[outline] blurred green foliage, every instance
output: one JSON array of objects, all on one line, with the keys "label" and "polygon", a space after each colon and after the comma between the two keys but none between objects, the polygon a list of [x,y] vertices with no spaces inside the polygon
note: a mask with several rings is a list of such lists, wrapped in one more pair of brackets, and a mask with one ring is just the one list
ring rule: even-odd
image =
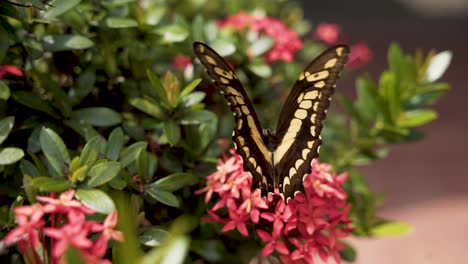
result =
[{"label": "blurred green foliage", "polygon": [[[203,260],[209,262],[245,262],[259,253],[260,243],[233,233],[221,234],[218,226],[199,221],[207,208],[202,198],[193,193],[204,185],[204,177],[214,171],[217,159],[225,149],[219,148],[218,139],[230,137],[233,125],[231,114],[211,83],[202,80],[202,72],[189,61],[186,68],[176,67],[174,60],[178,56],[192,57],[192,41],[204,41],[229,59],[247,90],[265,127],[273,127],[281,102],[302,68],[325,47],[307,35],[313,27],[305,20],[300,5],[287,1],[162,0],[36,1],[0,1],[0,65],[14,65],[24,71],[24,76],[0,79],[0,172],[3,178],[0,186],[2,237],[15,222],[8,211],[22,201],[35,202],[35,194],[47,192],[59,192],[72,188],[77,189],[76,198],[102,214],[119,208],[121,227],[126,236],[124,244],[112,248],[115,263],[137,263],[176,263]],[[447,66],[436,52],[405,54],[396,43],[390,45],[388,56],[389,67],[375,80],[346,74],[348,78],[356,78],[356,99],[338,96],[345,113],[330,112],[323,134],[321,161],[333,164],[337,170],[351,173],[346,185],[352,207],[355,234],[361,236],[401,233],[410,228],[402,224],[391,224],[376,217],[375,212],[380,200],[368,187],[357,167],[368,164],[385,157],[391,144],[411,142],[424,138],[417,128],[437,118],[437,114],[431,107],[449,87],[446,83],[436,82]],[[264,14],[281,20],[304,39],[303,49],[292,63],[277,62],[269,63],[261,56],[273,45],[271,39],[215,26],[218,19],[242,11]],[[352,248],[347,248],[341,256],[351,261],[357,255]],[[15,250],[10,249],[3,258],[18,259]],[[34,7],[22,7],[12,3],[26,5],[30,3]]]}]

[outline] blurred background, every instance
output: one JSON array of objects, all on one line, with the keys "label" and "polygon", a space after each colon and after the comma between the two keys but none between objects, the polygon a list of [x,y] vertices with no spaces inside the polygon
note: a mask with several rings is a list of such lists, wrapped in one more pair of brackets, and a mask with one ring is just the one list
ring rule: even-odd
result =
[{"label": "blurred background", "polygon": [[[441,81],[449,82],[453,89],[437,103],[436,108],[440,115],[438,119],[423,128],[427,138],[421,142],[393,147],[388,158],[362,169],[374,191],[385,193],[385,201],[379,212],[380,216],[409,223],[415,228],[412,233],[399,237],[353,240],[358,252],[357,264],[416,263],[468,263],[468,176],[468,90],[466,86],[468,79],[468,0],[409,0],[379,1],[365,0],[343,1],[336,0],[320,1],[303,1],[305,15],[312,21],[336,23],[342,26],[343,34],[347,36],[350,44],[360,41],[368,43],[373,53],[372,62],[361,69],[375,78],[386,66],[388,44],[392,41],[397,41],[406,52],[412,52],[417,48],[435,48],[439,51],[450,49],[454,55],[452,63]],[[345,93],[351,93],[353,82],[349,81],[340,87]]]}]

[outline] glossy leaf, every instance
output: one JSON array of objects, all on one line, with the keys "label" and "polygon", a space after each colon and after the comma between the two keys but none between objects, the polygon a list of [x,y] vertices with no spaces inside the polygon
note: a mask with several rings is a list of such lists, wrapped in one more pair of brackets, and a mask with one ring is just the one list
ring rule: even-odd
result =
[{"label": "glossy leaf", "polygon": [[216,115],[212,112],[207,110],[196,110],[192,111],[184,112],[184,116],[181,118],[180,122],[182,125],[197,124],[203,123],[205,122],[209,122],[215,119],[216,119]]},{"label": "glossy leaf", "polygon": [[0,80],[0,100],[5,100],[5,101],[9,99],[11,95],[11,92],[7,84],[4,82]]},{"label": "glossy leaf", "polygon": [[85,145],[81,154],[79,165],[80,166],[86,165],[91,166],[97,159],[98,158],[101,146],[101,141],[99,137],[95,137],[88,141]]},{"label": "glossy leaf", "polygon": [[426,71],[425,77],[425,81],[432,82],[436,81],[442,77],[442,76],[446,71],[451,62],[453,55],[451,51],[448,50],[440,52],[433,57],[432,58],[428,67]]},{"label": "glossy leaf", "polygon": [[109,139],[106,145],[106,157],[111,160],[115,161],[119,158],[122,148],[125,143],[125,139],[123,131],[119,126],[118,128],[114,129],[109,136]]},{"label": "glossy leaf", "polygon": [[161,245],[161,243],[169,234],[167,231],[161,228],[155,227],[150,227],[152,228],[147,228],[143,230],[141,234],[139,235],[139,239],[141,243],[147,246],[154,247]]},{"label": "glossy leaf", "polygon": [[47,19],[54,18],[61,15],[66,12],[70,10],[76,6],[82,1],[80,0],[69,0],[65,1],[57,0],[53,0],[48,3],[49,9],[44,13],[43,17]]},{"label": "glossy leaf", "polygon": [[58,134],[51,129],[47,128],[43,128],[40,133],[40,142],[41,148],[45,155],[52,168],[54,169],[55,175],[63,175],[66,169],[66,165],[70,163],[70,157],[67,149],[64,143]]},{"label": "glossy leaf", "polygon": [[149,185],[150,188],[154,188],[160,190],[171,192],[175,191],[186,186],[192,185],[198,182],[197,178],[191,174],[187,173],[175,173],[164,177]]},{"label": "glossy leaf", "polygon": [[88,207],[100,213],[105,214],[109,214],[115,210],[115,206],[113,200],[104,192],[100,190],[94,189],[78,189],[75,194],[75,197]]},{"label": "glossy leaf", "polygon": [[164,119],[164,113],[162,109],[157,105],[151,101],[147,99],[139,98],[133,98],[131,99],[130,100],[130,104],[134,107],[151,116],[161,120]]},{"label": "glossy leaf", "polygon": [[372,228],[371,233],[376,236],[397,236],[406,234],[410,233],[413,229],[414,228],[410,225],[406,223],[398,222],[385,222],[385,223],[378,225],[377,226]]},{"label": "glossy leaf", "polygon": [[162,36],[162,39],[164,43],[175,43],[184,41],[188,36],[189,32],[186,28],[181,25],[175,24],[171,24],[173,25],[168,25],[160,27],[155,30],[155,32]]},{"label": "glossy leaf", "polygon": [[4,119],[0,120],[0,144],[2,144],[8,136],[10,133],[13,127],[15,118],[11,116],[10,117],[2,118]]},{"label": "glossy leaf", "polygon": [[173,207],[179,207],[180,203],[179,199],[175,195],[170,192],[159,190],[152,188],[145,190],[147,191],[145,192],[158,201],[166,205]]},{"label": "glossy leaf", "polygon": [[6,148],[0,148],[0,165],[7,165],[15,163],[24,157],[24,152],[22,149],[14,147],[8,147]]},{"label": "glossy leaf", "polygon": [[86,49],[94,46],[93,41],[83,36],[77,35],[56,35],[50,36],[51,35],[43,37],[43,43],[45,50],[52,52],[72,50]]},{"label": "glossy leaf", "polygon": [[84,122],[91,125],[100,127],[104,127],[113,126],[121,123],[122,119],[119,113],[112,109],[105,107],[91,107],[87,108],[83,108],[73,112],[72,114],[72,118],[80,122]]},{"label": "glossy leaf", "polygon": [[138,25],[137,21],[134,21],[136,20],[129,18],[125,18],[112,17],[105,19],[104,24],[109,28],[128,28],[137,27]]},{"label": "glossy leaf", "polygon": [[75,185],[65,179],[49,178],[51,177],[40,176],[42,177],[38,177],[31,179],[30,184],[37,189],[42,192],[62,192],[74,187],[75,187]]},{"label": "glossy leaf", "polygon": [[169,120],[164,122],[164,134],[165,134],[170,145],[172,146],[176,145],[179,141],[181,137],[180,131],[180,127],[174,122]]},{"label": "glossy leaf", "polygon": [[121,168],[121,166],[119,162],[111,161],[107,161],[109,162],[102,162],[95,165],[89,169],[88,174],[88,180],[86,184],[89,187],[96,187],[104,184],[110,181],[115,177],[117,176]]},{"label": "glossy leaf", "polygon": [[437,114],[435,111],[427,109],[417,109],[419,110],[414,110],[408,111],[402,114],[401,118],[398,121],[398,125],[402,127],[415,127],[423,125],[428,123],[436,119],[437,118]]},{"label": "glossy leaf", "polygon": [[147,148],[147,142],[137,142],[124,149],[121,153],[121,158],[120,162],[122,167],[126,167],[133,162],[137,160],[138,157],[140,152]]}]

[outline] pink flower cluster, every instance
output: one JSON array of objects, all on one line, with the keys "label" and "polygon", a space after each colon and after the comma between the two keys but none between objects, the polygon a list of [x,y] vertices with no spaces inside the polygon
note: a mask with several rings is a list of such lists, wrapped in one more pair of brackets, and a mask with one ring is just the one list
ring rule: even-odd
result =
[{"label": "pink flower cluster", "polygon": [[227,18],[223,21],[219,21],[218,26],[221,28],[229,26],[230,27],[237,31],[247,28],[251,31],[261,33],[274,39],[274,45],[266,55],[267,62],[272,62],[280,60],[287,61],[292,61],[293,59],[294,53],[302,47],[302,41],[298,38],[297,34],[285,26],[284,23],[277,19],[266,16],[256,16],[244,12],[240,12]]},{"label": "pink flower cluster", "polygon": [[[225,232],[236,229],[244,236],[249,236],[249,227],[253,228],[265,244],[261,255],[265,257],[277,251],[283,263],[313,263],[313,258],[317,255],[325,261],[331,256],[340,263],[339,251],[346,247],[339,240],[347,236],[351,230],[350,221],[347,216],[351,206],[346,203],[346,194],[342,188],[342,184],[346,181],[347,174],[334,175],[330,173],[331,165],[314,162],[312,166],[312,172],[305,178],[304,185],[305,193],[298,194],[286,204],[279,194],[271,194],[267,197],[262,197],[259,189],[251,191],[252,178],[251,173],[243,171],[243,162],[241,157],[231,150],[233,156],[229,158],[225,157],[224,162],[220,160],[217,167],[217,171],[207,177],[207,186],[197,191],[197,194],[206,193],[205,202],[209,201],[215,196],[220,198],[208,212],[209,217],[205,221],[225,223],[221,231]],[[224,213],[224,208],[228,208],[228,214]]]},{"label": "pink flower cluster", "polygon": [[[349,57],[346,66],[349,69],[356,69],[361,67],[370,62],[372,58],[372,53],[369,47],[366,43],[362,42],[358,42],[358,43],[351,45]],[[328,23],[321,23],[317,25],[317,26],[313,35],[314,39],[321,41],[328,45],[334,45],[338,43],[339,37],[341,32],[341,28],[338,24]]]},{"label": "pink flower cluster", "polygon": [[[49,263],[45,258],[41,260],[39,252],[41,243],[45,243],[45,237],[50,238],[51,248],[51,263],[67,263],[64,257],[66,250],[72,247],[79,252],[83,260],[87,263],[112,263],[108,260],[102,258],[106,252],[109,240],[123,241],[123,237],[121,232],[114,229],[117,223],[117,211],[110,213],[106,218],[102,224],[97,221],[86,221],[86,215],[95,214],[94,210],[87,207],[80,202],[73,199],[75,191],[71,189],[61,194],[58,199],[51,197],[37,196],[36,199],[44,204],[40,203],[18,207],[14,210],[18,226],[9,232],[2,241],[2,246],[9,246],[17,244],[19,250],[30,263]],[[88,237],[95,234],[99,234],[98,238],[94,241]],[[46,219],[50,219],[50,225],[46,225]],[[46,246],[42,244],[42,251]]]}]

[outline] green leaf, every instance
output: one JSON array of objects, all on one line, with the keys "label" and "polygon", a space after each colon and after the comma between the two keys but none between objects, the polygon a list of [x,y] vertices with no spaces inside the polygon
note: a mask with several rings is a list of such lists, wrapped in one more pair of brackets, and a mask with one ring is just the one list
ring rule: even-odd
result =
[{"label": "green leaf", "polygon": [[18,207],[23,205],[24,201],[24,198],[21,196],[17,196],[15,200],[11,205],[9,209],[9,221],[13,222],[15,219],[15,214],[14,209]]},{"label": "green leaf", "polygon": [[220,39],[216,39],[211,43],[211,47],[215,50],[216,50],[218,54],[224,57],[228,56],[235,53],[236,49],[236,46],[231,42],[226,40]]},{"label": "green leaf", "polygon": [[397,43],[391,43],[390,48],[389,46],[388,57],[389,67],[392,72],[398,73],[400,69],[404,68],[403,63],[404,65],[404,57],[403,52]]},{"label": "green leaf", "polygon": [[0,144],[2,144],[8,136],[12,129],[14,124],[15,117],[11,116],[9,117],[7,117],[1,120],[0,121]]},{"label": "green leaf", "polygon": [[354,262],[356,259],[357,255],[356,250],[352,247],[348,245],[345,246],[347,247],[339,252],[341,259],[346,261],[347,262]]},{"label": "green leaf", "polygon": [[178,198],[173,194],[170,192],[165,191],[161,190],[151,189],[146,189],[146,193],[158,201],[166,205],[173,207],[178,207],[180,206],[180,202]]},{"label": "green leaf", "polygon": [[274,42],[272,38],[268,37],[262,37],[260,38],[254,42],[252,44],[248,49],[248,53],[252,55],[254,57],[260,56],[261,55],[267,51],[273,46]]},{"label": "green leaf", "polygon": [[74,247],[68,247],[65,252],[65,255],[64,262],[68,264],[86,264],[86,262],[80,252]]},{"label": "green leaf", "polygon": [[44,48],[41,42],[31,37],[32,38],[28,38],[24,39],[22,43],[25,49],[29,55],[32,59],[38,59],[42,57],[44,53]]},{"label": "green leaf", "polygon": [[428,67],[426,71],[425,77],[424,79],[429,82],[433,82],[436,81],[442,77],[442,76],[446,71],[448,67],[449,66],[453,56],[452,52],[448,50],[439,53],[432,57],[432,58]]},{"label": "green leaf", "polygon": [[50,1],[47,5],[49,6],[48,10],[44,13],[43,18],[48,19],[56,17],[72,9],[73,8],[81,2],[81,0],[69,0],[65,1],[59,0],[52,0],[54,1]]},{"label": "green leaf", "polygon": [[121,159],[120,161],[122,168],[126,167],[132,163],[132,162],[136,161],[138,157],[140,152],[146,149],[148,144],[145,142],[137,142],[127,147],[129,148],[124,149],[121,154]]},{"label": "green leaf", "polygon": [[99,137],[94,137],[89,141],[88,141],[84,147],[80,158],[79,165],[80,167],[84,165],[92,166],[91,165],[97,160],[101,146],[101,141]]},{"label": "green leaf", "polygon": [[165,115],[163,111],[159,106],[147,99],[139,98],[131,98],[130,100],[130,104],[134,107],[147,114],[160,120],[164,119]]},{"label": "green leaf", "polygon": [[112,28],[126,28],[137,27],[138,25],[137,21],[133,19],[129,18],[124,18],[113,17],[105,19],[104,23],[107,27]]},{"label": "green leaf", "polygon": [[168,25],[160,27],[155,30],[156,33],[162,36],[162,39],[164,43],[172,43],[181,42],[185,40],[186,40],[189,35],[189,33],[188,29],[181,25],[177,24],[171,24],[173,25]]},{"label": "green leaf", "polygon": [[180,124],[184,125],[197,124],[208,122],[210,122],[217,118],[217,116],[212,112],[208,110],[192,110],[194,111],[189,111],[184,113],[183,117],[179,120]]},{"label": "green leaf", "polygon": [[14,92],[12,98],[16,101],[28,107],[45,113],[56,119],[59,119],[60,117],[50,103],[44,100],[38,96],[30,92],[20,91],[16,91],[18,92]]},{"label": "green leaf", "polygon": [[43,37],[43,43],[45,50],[52,52],[72,50],[86,49],[94,46],[93,41],[83,36],[77,35],[51,35]]},{"label": "green leaf", "polygon": [[423,125],[432,121],[436,119],[437,117],[437,112],[427,109],[417,109],[419,110],[414,110],[408,111],[403,113],[398,121],[397,125],[401,127],[414,127]]},{"label": "green leaf", "polygon": [[189,108],[194,105],[199,103],[202,102],[206,95],[204,92],[200,92],[196,91],[191,93],[182,100],[181,105],[185,108]]},{"label": "green leaf", "polygon": [[372,80],[361,78],[356,79],[357,99],[355,105],[357,109],[355,109],[359,112],[359,116],[363,118],[366,122],[370,122],[375,120],[380,111],[377,100],[380,100],[377,89],[374,84]]},{"label": "green leaf", "polygon": [[37,167],[31,162],[25,159],[22,159],[20,163],[20,169],[22,174],[24,175],[28,175],[33,177],[37,177],[41,175]]},{"label": "green leaf", "polygon": [[148,152],[144,151],[141,151],[138,157],[136,165],[137,165],[137,170],[139,177],[144,178],[148,178],[149,159],[148,155],[149,156]]},{"label": "green leaf", "polygon": [[7,165],[15,163],[24,157],[24,153],[22,149],[14,147],[8,147],[6,148],[0,149],[0,165]]},{"label": "green leaf", "polygon": [[42,128],[40,135],[40,142],[41,148],[54,171],[57,176],[61,175],[65,172],[66,168],[66,164],[70,164],[70,157],[66,147],[64,143],[58,134],[51,129],[47,128]]},{"label": "green leaf", "polygon": [[196,240],[191,242],[191,249],[198,254],[202,256],[202,257],[210,262],[218,262],[222,259],[223,249],[224,247],[221,241],[217,240]]},{"label": "green leaf", "polygon": [[199,78],[192,81],[192,82],[185,87],[179,95],[179,101],[183,99],[191,93],[198,85],[201,81],[202,79]]},{"label": "green leaf", "polygon": [[88,180],[85,184],[89,187],[96,187],[104,184],[110,181],[115,177],[117,176],[121,168],[120,163],[115,161],[110,161],[106,162],[102,162],[95,165],[89,169],[88,174]]},{"label": "green leaf", "polygon": [[186,186],[192,185],[198,182],[197,178],[193,175],[188,173],[175,173],[164,177],[149,185],[148,187],[160,190],[171,192],[175,191]]},{"label": "green leaf", "polygon": [[160,100],[161,100],[164,105],[168,105],[169,103],[166,91],[163,85],[163,84],[158,76],[150,70],[148,68],[147,73],[147,75],[152,85],[155,89],[155,91],[159,99]]},{"label": "green leaf", "polygon": [[51,177],[40,176],[42,177],[38,177],[31,179],[30,184],[37,189],[42,192],[62,192],[75,187],[75,185],[65,179],[49,178]]},{"label": "green leaf", "polygon": [[167,138],[170,145],[172,146],[176,145],[179,141],[181,137],[180,128],[175,122],[171,120],[168,120],[164,122],[164,124],[163,131]]},{"label": "green leaf", "polygon": [[84,122],[94,126],[103,127],[113,126],[118,124],[122,122],[122,119],[119,113],[112,109],[105,107],[90,107],[88,108],[83,108],[73,112],[72,115],[72,119],[78,120],[80,122]]},{"label": "green leaf", "polygon": [[154,26],[158,24],[161,20],[165,14],[168,8],[164,5],[153,3],[151,3],[149,8],[148,9],[144,14],[143,18],[143,22],[144,24]]},{"label": "green leaf", "polygon": [[171,242],[165,252],[165,255],[162,262],[160,263],[169,263],[180,264],[184,263],[184,260],[189,251],[190,239],[188,236],[179,236],[174,239],[171,240]]},{"label": "green leaf", "polygon": [[125,137],[122,128],[118,127],[111,132],[109,139],[106,145],[106,151],[105,149],[106,157],[109,159],[115,161],[119,158],[122,148],[125,143]]},{"label": "green leaf", "polygon": [[155,227],[151,227],[143,230],[143,231],[139,236],[139,238],[140,242],[146,246],[153,247],[160,246],[162,241],[167,237],[168,237],[169,233],[165,230],[161,228]]},{"label": "green leaf", "polygon": [[395,222],[391,221],[393,222],[386,222],[382,224],[376,226],[372,228],[371,233],[372,235],[377,236],[398,236],[410,233],[413,229],[414,228],[410,225],[406,223],[399,222]]},{"label": "green leaf", "polygon": [[75,193],[75,197],[88,207],[100,213],[104,214],[108,214],[115,211],[115,206],[113,201],[107,194],[100,190],[94,189],[80,189]]},{"label": "green leaf", "polygon": [[0,100],[5,100],[5,101],[9,99],[11,95],[10,89],[9,89],[8,85],[4,82],[0,80]]},{"label": "green leaf", "polygon": [[271,76],[272,72],[271,68],[269,65],[261,63],[257,63],[253,64],[248,65],[248,69],[258,76],[263,78],[267,78]]}]

